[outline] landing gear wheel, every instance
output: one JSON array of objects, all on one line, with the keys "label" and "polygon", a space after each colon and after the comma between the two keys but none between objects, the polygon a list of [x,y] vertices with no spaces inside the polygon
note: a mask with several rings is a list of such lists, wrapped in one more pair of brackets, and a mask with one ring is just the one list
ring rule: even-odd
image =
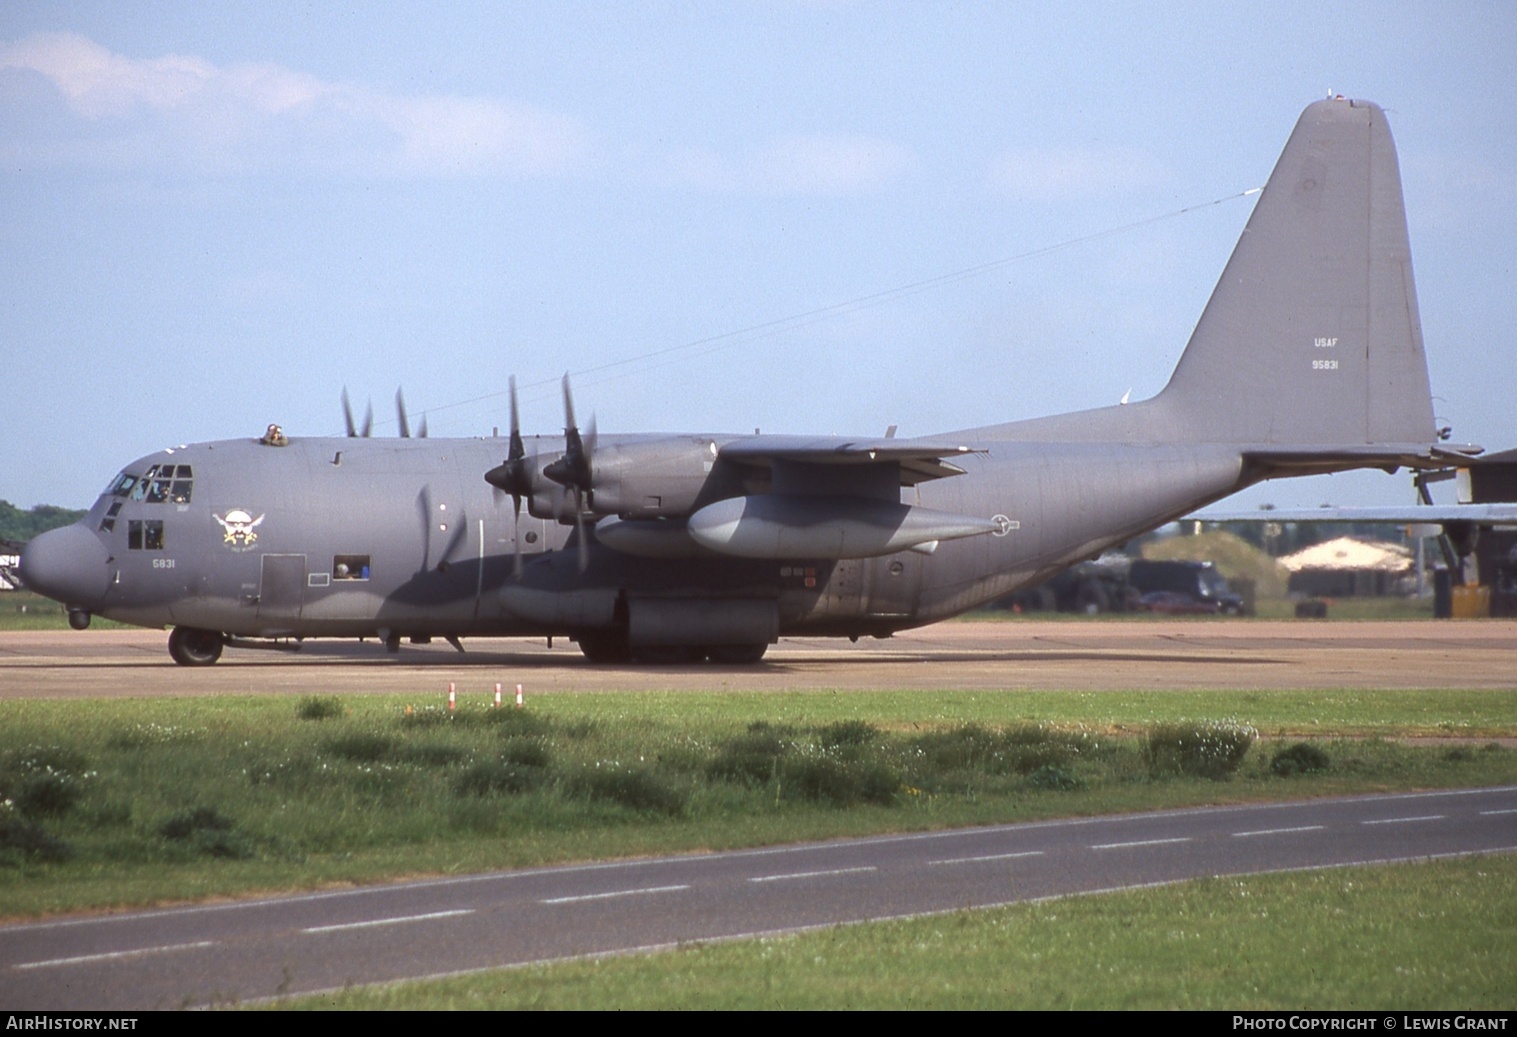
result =
[{"label": "landing gear wheel", "polygon": [[171,657],[178,665],[201,666],[215,664],[222,655],[224,641],[221,633],[188,627],[175,627],[169,635],[168,646]]},{"label": "landing gear wheel", "polygon": [[744,644],[709,646],[705,652],[712,663],[722,665],[750,665],[760,662],[767,651],[768,643]]},{"label": "landing gear wheel", "polygon": [[625,633],[617,630],[583,632],[575,637],[582,653],[589,662],[597,664],[616,664],[630,661],[631,653],[627,643]]}]

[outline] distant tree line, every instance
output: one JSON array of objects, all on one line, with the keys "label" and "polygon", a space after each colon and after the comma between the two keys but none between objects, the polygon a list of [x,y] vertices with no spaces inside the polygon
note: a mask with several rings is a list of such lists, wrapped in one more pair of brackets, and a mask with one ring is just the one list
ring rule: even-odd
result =
[{"label": "distant tree line", "polygon": [[51,505],[38,505],[28,510],[21,509],[0,498],[0,540],[24,542],[43,532],[76,522],[87,513],[82,510],[73,510]]}]

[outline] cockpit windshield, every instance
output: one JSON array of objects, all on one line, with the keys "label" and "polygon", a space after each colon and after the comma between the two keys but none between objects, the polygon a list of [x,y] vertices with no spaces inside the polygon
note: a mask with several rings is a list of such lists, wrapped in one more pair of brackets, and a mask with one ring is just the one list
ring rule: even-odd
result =
[{"label": "cockpit windshield", "polygon": [[103,492],[107,495],[122,497],[130,495],[138,480],[137,476],[122,471]]},{"label": "cockpit windshield", "polygon": [[129,496],[132,501],[144,501],[149,504],[162,503],[186,504],[190,502],[192,491],[192,466],[185,464],[163,464],[150,466],[141,478],[123,473],[109,492],[119,496]]}]

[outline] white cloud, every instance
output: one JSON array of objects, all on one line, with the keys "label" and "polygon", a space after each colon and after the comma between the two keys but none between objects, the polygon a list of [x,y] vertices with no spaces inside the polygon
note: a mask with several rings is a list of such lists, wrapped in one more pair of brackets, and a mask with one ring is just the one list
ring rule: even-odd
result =
[{"label": "white cloud", "polygon": [[712,192],[775,195],[841,195],[875,191],[906,172],[913,162],[909,151],[887,140],[863,135],[801,135],[778,138],[759,150],[734,158],[727,157],[708,147],[692,147],[675,150],[666,157],[674,179]]},{"label": "white cloud", "polygon": [[[52,84],[86,125],[61,128],[62,135],[86,138],[37,148],[32,157],[148,167],[185,163],[231,172],[280,167],[334,172],[431,176],[496,174],[541,175],[573,171],[588,156],[588,135],[573,118],[494,98],[443,96],[395,96],[362,84],[336,83],[278,65],[245,63],[217,66],[199,57],[172,55],[148,59],[127,58],[79,35],[37,34],[0,47],[0,72],[34,73]],[[10,142],[5,149],[12,157],[25,158],[26,147]]]},{"label": "white cloud", "polygon": [[1066,201],[1086,199],[1097,195],[1155,186],[1168,180],[1167,170],[1161,162],[1142,152],[1119,148],[1096,148],[1074,149],[1049,148],[1006,152],[992,162],[989,178],[992,188],[1009,195],[1037,201]]},{"label": "white cloud", "polygon": [[775,142],[757,158],[754,171],[760,183],[780,193],[849,193],[877,188],[903,171],[909,165],[909,156],[905,150],[887,141],[862,135],[838,136],[789,136]]}]

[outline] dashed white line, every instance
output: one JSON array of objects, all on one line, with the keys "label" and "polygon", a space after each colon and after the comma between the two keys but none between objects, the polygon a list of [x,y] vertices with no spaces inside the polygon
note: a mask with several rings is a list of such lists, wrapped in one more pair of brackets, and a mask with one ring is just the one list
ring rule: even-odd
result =
[{"label": "dashed white line", "polygon": [[1372,820],[1366,820],[1359,822],[1363,825],[1373,825],[1403,823],[1426,821],[1444,819],[1446,815],[1428,815]]},{"label": "dashed white line", "polygon": [[441,918],[467,915],[475,913],[475,909],[458,909],[406,916],[400,916],[346,923],[304,928],[300,932],[310,934],[377,927],[423,921]]},{"label": "dashed white line", "polygon": [[1149,846],[1182,843],[1192,841],[1190,837],[1144,840],[1093,845],[1089,848],[1098,850]]},{"label": "dashed white line", "polygon": [[198,941],[189,943],[143,948],[78,956],[17,964],[11,967],[17,970],[46,968],[120,959],[154,954],[169,953],[212,946],[216,945],[217,941]]},{"label": "dashed white line", "polygon": [[780,881],[877,871],[878,866],[863,866],[857,867],[823,870],[764,876],[751,877],[746,880],[752,883],[758,883]]},{"label": "dashed white line", "polygon": [[1006,853],[935,860],[928,861],[928,865],[942,865],[993,861],[1032,857],[1044,855],[1044,851],[1022,851]]},{"label": "dashed white line", "polygon": [[543,904],[559,904],[606,899],[686,890],[691,887],[687,884],[656,887],[649,887],[590,894],[568,896],[539,900]]},{"label": "dashed white line", "polygon": [[1290,827],[1238,832],[1231,833],[1233,837],[1245,837],[1305,832],[1322,830],[1327,826],[1321,825]]},{"label": "dashed white line", "polygon": [[1507,809],[1499,809],[1480,811],[1481,816],[1503,815],[1510,814],[1517,814],[1517,808],[1511,808]]}]

